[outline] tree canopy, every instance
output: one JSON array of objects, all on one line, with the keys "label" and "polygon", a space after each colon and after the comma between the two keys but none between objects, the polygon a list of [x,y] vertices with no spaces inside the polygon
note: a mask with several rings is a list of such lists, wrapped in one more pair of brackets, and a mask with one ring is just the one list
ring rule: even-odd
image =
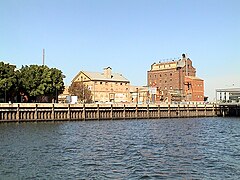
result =
[{"label": "tree canopy", "polygon": [[[62,71],[55,68],[50,68],[44,65],[38,65],[22,66],[22,68],[16,71],[16,66],[14,66],[0,62],[0,91],[1,97],[4,93],[5,89],[8,91],[8,95],[12,97],[17,96],[21,96],[25,97],[25,101],[29,102],[34,101],[42,101],[36,99],[40,97],[57,98],[58,94],[62,93],[64,89],[64,85],[63,78],[65,77],[62,72]],[[4,85],[7,83],[7,86]]]},{"label": "tree canopy", "polygon": [[72,95],[78,96],[78,99],[82,102],[90,103],[92,101],[92,97],[91,92],[86,85],[85,85],[81,82],[73,82],[69,88],[69,93]]},{"label": "tree canopy", "polygon": [[[11,65],[8,63],[0,62],[0,96],[4,98],[5,100],[2,101],[7,101],[8,99],[16,94],[17,86],[16,87],[17,79],[15,71],[16,67],[17,66]],[[7,100],[4,96],[5,96],[6,94],[6,96]]]}]

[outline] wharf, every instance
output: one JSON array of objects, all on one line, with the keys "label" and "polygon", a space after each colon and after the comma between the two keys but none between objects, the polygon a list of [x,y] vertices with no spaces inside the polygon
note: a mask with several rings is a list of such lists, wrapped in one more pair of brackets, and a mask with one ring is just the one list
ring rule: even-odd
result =
[{"label": "wharf", "polygon": [[74,121],[97,120],[139,119],[148,119],[171,118],[198,117],[213,117],[219,115],[221,115],[218,106],[210,104],[199,105],[187,104],[188,105],[169,104],[151,105],[145,104],[141,105],[133,104],[67,104],[37,103],[39,104],[32,103],[10,104],[2,103],[0,106],[0,122],[27,122],[50,121]]},{"label": "wharf", "polygon": [[240,116],[240,103],[219,103],[219,109],[221,116],[225,117],[226,116],[238,116],[236,117]]}]

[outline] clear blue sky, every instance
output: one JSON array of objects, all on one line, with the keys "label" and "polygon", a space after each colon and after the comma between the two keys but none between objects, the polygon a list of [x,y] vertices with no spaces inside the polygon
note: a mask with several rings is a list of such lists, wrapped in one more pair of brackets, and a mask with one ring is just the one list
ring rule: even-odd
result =
[{"label": "clear blue sky", "polygon": [[60,68],[66,76],[65,82],[68,86],[72,79],[80,70],[91,71],[102,71],[103,67],[111,66],[113,71],[121,73],[130,80],[132,85],[146,85],[147,73],[152,63],[159,60],[180,57],[182,53],[187,53],[197,70],[197,76],[205,80],[205,86],[206,96],[214,97],[216,88],[225,88],[234,85],[240,87],[240,0],[234,0],[0,0],[0,60],[14,64],[19,68],[23,65],[42,64],[42,49],[45,48],[46,55],[45,63],[50,67]]}]

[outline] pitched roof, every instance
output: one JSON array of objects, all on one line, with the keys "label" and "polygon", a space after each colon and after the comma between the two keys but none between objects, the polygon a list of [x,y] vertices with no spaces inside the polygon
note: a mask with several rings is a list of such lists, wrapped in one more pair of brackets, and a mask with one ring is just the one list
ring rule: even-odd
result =
[{"label": "pitched roof", "polygon": [[125,78],[122,74],[118,73],[111,73],[111,78],[107,78],[104,74],[105,73],[96,72],[80,71],[77,75],[73,80],[77,78],[81,73],[85,74],[90,80],[95,81],[108,81],[123,82],[130,82],[129,80]]}]

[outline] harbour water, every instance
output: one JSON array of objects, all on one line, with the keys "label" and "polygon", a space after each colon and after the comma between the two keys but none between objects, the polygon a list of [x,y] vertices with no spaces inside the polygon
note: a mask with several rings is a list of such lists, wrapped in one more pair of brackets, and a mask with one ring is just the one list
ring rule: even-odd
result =
[{"label": "harbour water", "polygon": [[17,123],[0,124],[0,179],[113,179],[240,179],[240,118],[216,118],[196,118],[141,120],[95,121],[59,122],[27,123],[15,124]]}]

